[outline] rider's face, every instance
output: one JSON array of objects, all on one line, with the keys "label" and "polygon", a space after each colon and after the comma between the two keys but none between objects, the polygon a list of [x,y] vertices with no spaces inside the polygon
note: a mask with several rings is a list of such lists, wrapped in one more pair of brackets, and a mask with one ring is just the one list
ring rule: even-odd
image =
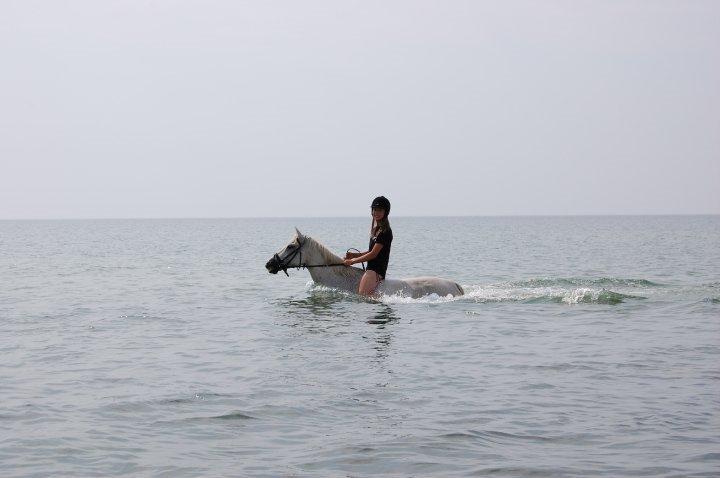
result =
[{"label": "rider's face", "polygon": [[385,214],[385,210],[381,208],[372,208],[371,211],[372,216],[377,222],[377,220],[381,220],[384,216]]}]

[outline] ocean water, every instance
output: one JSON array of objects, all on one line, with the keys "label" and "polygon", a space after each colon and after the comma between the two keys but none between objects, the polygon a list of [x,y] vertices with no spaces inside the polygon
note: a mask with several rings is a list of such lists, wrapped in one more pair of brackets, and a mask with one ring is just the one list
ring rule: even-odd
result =
[{"label": "ocean water", "polygon": [[394,241],[388,276],[440,275],[460,282],[468,293],[462,298],[383,297],[377,302],[313,285],[306,270],[290,270],[290,277],[267,274],[264,263],[291,238],[295,226],[337,252],[366,247],[369,218],[43,221],[0,221],[0,475],[4,477],[181,476],[353,477],[372,476],[664,476],[720,476],[720,216],[658,217],[392,218]]}]

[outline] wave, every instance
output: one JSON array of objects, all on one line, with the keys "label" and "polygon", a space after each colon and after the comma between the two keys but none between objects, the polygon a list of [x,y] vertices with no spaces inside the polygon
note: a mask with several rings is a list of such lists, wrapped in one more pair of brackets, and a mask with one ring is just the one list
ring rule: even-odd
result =
[{"label": "wave", "polygon": [[629,299],[641,300],[647,298],[642,296],[626,294],[621,293],[610,290],[575,289],[573,291],[544,295],[531,299],[525,300],[525,302],[532,303],[541,303],[545,302],[550,303],[585,304],[601,304],[614,305],[622,303]]},{"label": "wave", "polygon": [[236,411],[222,415],[207,417],[201,417],[201,418],[213,420],[217,419],[218,420],[252,420],[256,418],[254,417],[242,412]]},{"label": "wave", "polygon": [[541,277],[476,287],[469,290],[468,296],[474,298],[476,302],[513,302],[536,303],[583,304],[597,304],[614,305],[622,303],[629,299],[640,300],[647,298],[636,293],[619,292],[608,287],[631,289],[662,287],[662,284],[645,279],[608,277],[590,278],[561,278]]},{"label": "wave", "polygon": [[606,277],[594,278],[555,278],[544,277],[540,278],[533,278],[525,280],[510,282],[507,284],[517,287],[541,287],[564,286],[575,286],[598,287],[612,286],[617,287],[662,287],[663,284],[644,279]]},{"label": "wave", "polygon": [[[381,299],[384,303],[436,303],[460,301],[480,303],[524,303],[595,304],[614,305],[623,303],[628,300],[641,300],[647,298],[634,291],[662,287],[662,284],[645,279],[609,277],[589,278],[579,278],[575,277],[565,278],[540,277],[483,285],[463,285],[466,294],[459,297],[441,297],[434,294],[418,299],[399,296],[388,296]],[[631,294],[625,289],[621,292],[610,288],[634,289]]]},{"label": "wave", "polygon": [[540,303],[573,304],[597,304],[614,305],[622,303],[629,299],[640,300],[647,298],[642,296],[621,293],[606,289],[578,288],[566,289],[555,287],[529,288],[513,288],[493,286],[473,286],[463,285],[466,291],[466,295],[456,297],[448,296],[444,297],[434,294],[419,298],[412,298],[399,295],[383,296],[380,300],[384,303],[433,303],[456,302],[495,303],[521,303],[536,304]]},{"label": "wave", "polygon": [[[543,277],[481,285],[462,284],[466,295],[454,297],[432,294],[419,298],[414,298],[399,294],[380,296],[379,301],[386,304],[415,303],[426,303],[431,304],[451,302],[498,303],[517,303],[540,304],[544,303],[567,304],[591,304],[614,305],[623,303],[629,300],[642,300],[647,298],[637,293],[644,289],[663,287],[663,285],[646,279],[634,279],[609,277],[591,278],[560,278]],[[319,292],[324,300],[341,301],[356,295],[310,282],[307,284],[310,291]],[[630,294],[626,289],[621,292],[609,288],[633,289]],[[313,298],[313,303],[318,299]]]}]

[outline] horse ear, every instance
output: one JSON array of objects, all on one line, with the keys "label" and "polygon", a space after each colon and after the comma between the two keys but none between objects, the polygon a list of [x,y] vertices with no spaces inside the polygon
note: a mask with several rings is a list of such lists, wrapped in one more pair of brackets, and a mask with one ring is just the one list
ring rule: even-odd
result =
[{"label": "horse ear", "polygon": [[297,227],[295,227],[296,234],[298,238],[302,238],[304,237],[302,233],[301,233]]}]

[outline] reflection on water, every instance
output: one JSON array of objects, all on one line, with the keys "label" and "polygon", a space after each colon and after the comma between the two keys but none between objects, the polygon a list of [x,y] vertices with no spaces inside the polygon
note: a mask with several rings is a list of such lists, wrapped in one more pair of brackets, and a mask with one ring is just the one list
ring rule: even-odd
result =
[{"label": "reflection on water", "polygon": [[392,328],[388,328],[387,325],[399,321],[400,318],[396,314],[393,308],[385,304],[380,304],[380,311],[371,318],[367,320],[367,324],[378,324],[374,336],[376,356],[377,362],[385,362],[388,356],[390,347],[392,340]]},{"label": "reflection on water", "polygon": [[301,298],[295,297],[279,299],[274,302],[286,315],[321,318],[334,317],[347,317],[354,304],[372,304],[378,307],[377,312],[368,319],[366,323],[383,325],[399,319],[393,308],[386,304],[377,302],[357,295],[329,289],[310,290],[307,296]]},{"label": "reflection on water", "polygon": [[386,304],[369,300],[354,294],[348,294],[340,291],[322,290],[320,291],[310,291],[307,296],[300,298],[295,297],[279,299],[275,302],[279,307],[284,308],[290,313],[294,315],[299,314],[308,314],[312,316],[324,317],[333,316],[343,316],[347,311],[349,304],[359,304],[363,303],[377,305],[378,309],[377,313],[370,317],[367,322],[371,324],[385,324],[398,319],[393,308]]},{"label": "reflection on water", "polygon": [[380,310],[377,314],[370,318],[366,321],[370,324],[386,324],[390,322],[399,320],[399,317],[395,316],[395,312],[389,305],[380,303]]},{"label": "reflection on water", "polygon": [[310,290],[307,295],[301,298],[294,297],[279,299],[275,302],[279,308],[289,315],[295,316],[318,317],[326,318],[329,317],[342,317],[346,315],[349,304],[362,302],[362,299],[354,295],[331,289]]},{"label": "reflection on water", "polygon": [[388,324],[398,321],[400,318],[391,306],[353,294],[335,290],[322,288],[309,290],[304,297],[290,297],[274,300],[273,304],[275,309],[283,319],[284,324],[293,327],[299,327],[311,332],[337,330],[337,327],[346,328],[352,324],[366,317],[365,322],[376,326],[374,337],[378,349],[387,348],[390,342],[389,335],[381,332],[385,331]]}]

